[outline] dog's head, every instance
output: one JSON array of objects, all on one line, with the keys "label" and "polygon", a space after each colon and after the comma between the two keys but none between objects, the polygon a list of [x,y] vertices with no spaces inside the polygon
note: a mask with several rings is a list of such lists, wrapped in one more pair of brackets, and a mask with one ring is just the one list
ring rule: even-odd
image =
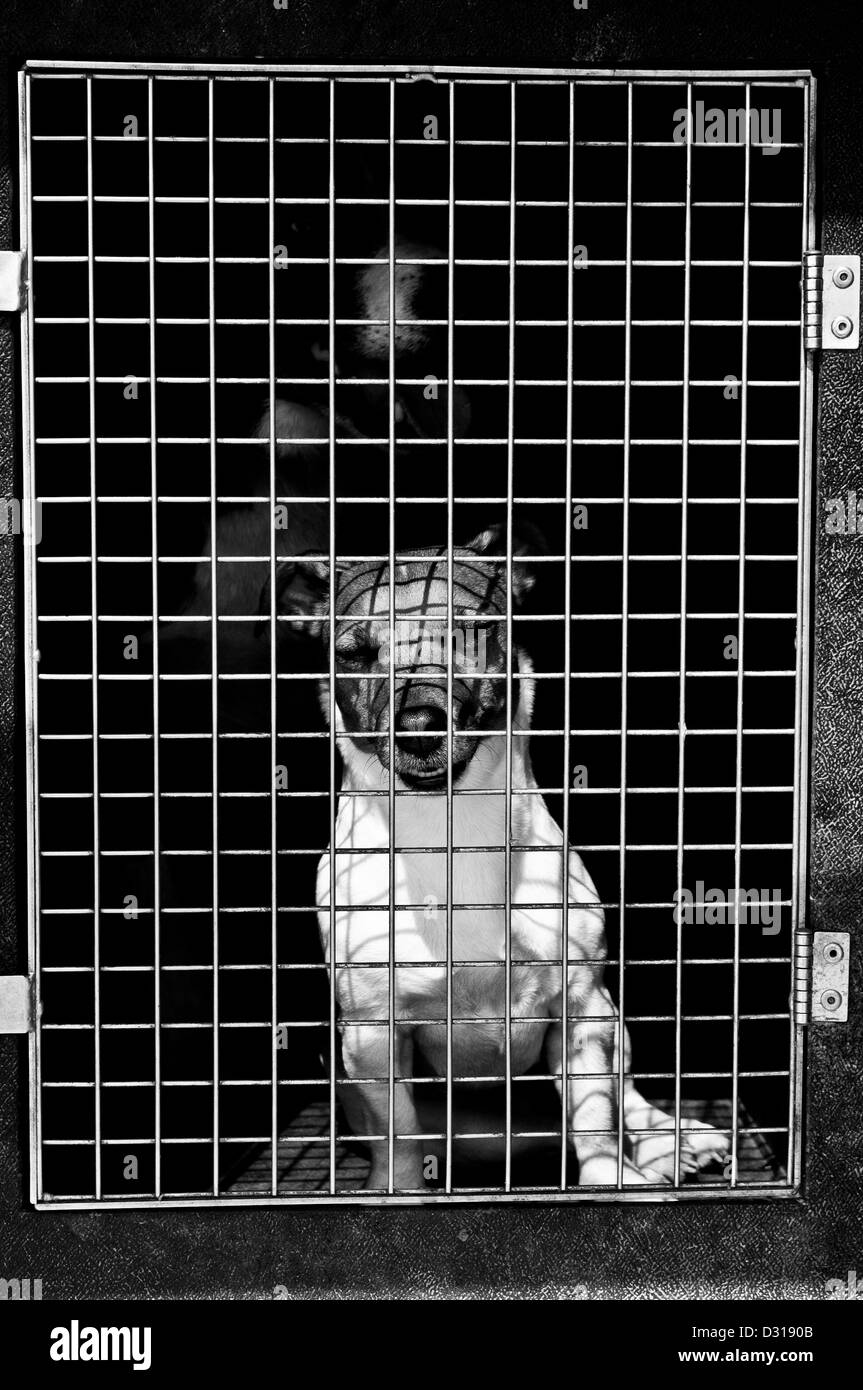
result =
[{"label": "dog's head", "polygon": [[[368,560],[336,566],[335,697],[342,728],[360,754],[376,757],[383,770],[390,766],[390,710],[395,773],[407,787],[440,788],[446,783],[447,761],[452,760],[454,782],[462,776],[488,732],[505,726],[508,679],[512,669],[507,652],[507,572],[505,531],[500,527],[486,530],[467,545],[453,550],[452,627],[448,620],[448,556],[439,549],[418,551],[397,565],[392,580],[388,565]],[[291,625],[329,644],[329,560],[296,558],[279,566],[276,577],[278,613],[297,620]],[[528,565],[518,558],[530,550],[536,553],[537,542],[527,537],[514,541],[511,574],[513,607],[517,608],[535,581]],[[448,750],[447,688],[450,659],[452,672],[452,751]],[[391,592],[394,617],[391,640],[390,618]]]}]

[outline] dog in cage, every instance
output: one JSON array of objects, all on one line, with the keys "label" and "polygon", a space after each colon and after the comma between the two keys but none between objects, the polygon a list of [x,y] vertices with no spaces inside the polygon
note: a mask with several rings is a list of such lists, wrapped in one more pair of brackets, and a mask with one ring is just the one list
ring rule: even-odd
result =
[{"label": "dog in cage", "polygon": [[[506,593],[506,536],[496,527],[453,549],[451,576],[446,550],[423,550],[395,566],[358,562],[338,567],[334,635],[329,636],[329,562],[301,557],[279,566],[276,599],[280,614],[311,621],[318,641],[335,643],[335,692],[321,681],[321,705],[327,717],[332,707],[343,769],[333,847],[319,862],[317,895],[322,948],[336,982],[345,1073],[356,1084],[343,1087],[345,1109],[354,1132],[374,1139],[367,1189],[386,1189],[390,1180],[388,1146],[390,1066],[402,1081],[413,1076],[419,1054],[438,1076],[446,1076],[451,1031],[452,1067],[459,1077],[501,1078],[526,1073],[543,1054],[560,1090],[566,1053],[568,1115],[582,1185],[613,1186],[618,1183],[618,1075],[624,1075],[622,1110],[627,1135],[621,1175],[625,1184],[668,1182],[675,1172],[674,1120],[642,1097],[629,1077],[630,1049],[625,1028],[623,1067],[619,1068],[617,1011],[603,982],[604,920],[592,878],[574,848],[566,858],[568,980],[563,1000],[563,912],[564,850],[561,831],[538,794],[528,751],[533,698],[530,660],[517,646],[507,650],[507,607],[520,604],[533,582],[522,541],[514,544],[511,595]],[[395,1190],[423,1189],[422,1130],[410,1084],[393,1086],[393,1172]],[[729,1141],[709,1125],[695,1123],[680,1135],[679,1163],[684,1175],[725,1157]],[[449,1024],[447,978],[447,763],[452,767],[452,961],[452,976]],[[506,900],[508,899],[511,972],[509,1057],[505,1017]],[[394,971],[394,1057],[389,1051],[390,971]],[[514,708],[508,709],[507,686],[514,671],[519,676]],[[455,631],[446,630],[450,582]],[[393,954],[390,950],[390,893],[395,921]],[[390,775],[399,794],[389,808]],[[452,706],[447,707],[449,660]],[[391,596],[396,619],[390,633]]]}]

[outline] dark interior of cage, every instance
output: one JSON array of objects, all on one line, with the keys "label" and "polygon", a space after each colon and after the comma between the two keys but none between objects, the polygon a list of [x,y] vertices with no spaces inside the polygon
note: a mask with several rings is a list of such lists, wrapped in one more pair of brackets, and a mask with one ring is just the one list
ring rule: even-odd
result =
[{"label": "dark interior of cage", "polygon": [[[567,84],[519,88],[512,164],[510,84],[458,85],[455,101],[453,304],[449,308],[449,88],[426,82],[395,86],[395,254],[419,262],[406,332],[396,334],[394,401],[390,401],[387,265],[369,292],[363,262],[388,258],[390,85],[339,83],[335,94],[333,359],[330,348],[329,84],[276,86],[274,165],[276,266],[271,364],[267,83],[216,83],[215,130],[252,141],[214,144],[214,362],[211,366],[206,83],[156,81],[154,131],[192,138],[154,143],[156,192],[203,201],[154,205],[157,506],[151,504],[147,202],[94,202],[95,253],[93,266],[96,535],[90,535],[90,447],[36,447],[39,495],[84,499],[43,507],[41,556],[97,553],[100,1115],[105,1191],[153,1190],[154,1105],[160,1106],[163,1190],[206,1193],[212,1181],[214,1043],[219,1058],[219,1189],[234,1196],[270,1190],[272,1074],[277,1069],[278,1191],[327,1192],[330,1173],[330,990],[315,913],[315,873],[330,836],[329,744],[319,691],[327,660],[322,643],[277,623],[277,739],[271,739],[269,374],[285,417],[322,421],[316,445],[277,445],[277,497],[290,499],[277,546],[329,553],[329,430],[334,434],[336,556],[379,556],[447,546],[451,468],[453,542],[462,547],[497,522],[537,579],[511,625],[537,676],[530,758],[550,811],[584,857],[606,911],[608,990],[624,1004],[639,1089],[683,1121],[705,1119],[736,1135],[738,1182],[784,1179],[788,1145],[790,912],[737,928],[719,912],[677,924],[674,892],[763,888],[787,905],[791,896],[794,691],[794,648],[796,507],[769,503],[796,492],[796,447],[746,449],[746,503],[741,507],[741,395],[721,387],[744,373],[741,326],[684,326],[685,148],[634,147],[628,240],[626,86],[575,89],[572,228]],[[69,739],[40,745],[41,830],[42,866],[44,1023],[92,1025],[42,1032],[46,1188],[57,1193],[91,1190],[94,1106],[93,1078],[93,814],[73,793],[93,787],[91,744]],[[40,672],[90,674],[91,566],[44,562],[38,576]],[[744,149],[693,152],[690,256],[694,262],[742,256]],[[513,1187],[553,1186],[560,1180],[561,1104],[545,1060],[511,1082]],[[36,313],[87,316],[86,204],[35,204],[35,250],[85,253],[84,264],[36,264]],[[505,1162],[469,1135],[505,1131],[506,1086],[453,1081],[454,1185],[500,1190]],[[749,256],[793,255],[795,223],[778,205],[799,193],[799,167],[782,153],[751,161]],[[690,267],[691,320],[741,318],[743,277],[739,266]],[[40,685],[40,729],[59,734],[93,730],[91,681],[50,679]],[[94,143],[94,190],[134,196],[147,188],[146,144]],[[87,387],[37,385],[37,433],[88,436]],[[797,375],[797,334],[779,328],[749,331],[748,377],[771,382]],[[87,372],[87,324],[38,330],[36,377]],[[750,267],[749,316],[763,320],[796,318],[796,274]],[[749,387],[747,434],[780,439],[797,431],[792,392]],[[80,147],[35,145],[34,191],[81,190]],[[146,136],[146,88],[129,82],[94,84],[94,133],[135,112]],[[344,1121],[341,1070],[336,1085],[336,1190],[361,1187],[369,1156]],[[632,119],[643,140],[662,139],[685,88],[638,90]],[[415,1089],[428,1134],[443,1132],[447,1086],[418,1063]],[[159,844],[154,858],[153,513],[157,529]],[[159,875],[160,1095],[154,1098],[154,863]],[[276,933],[269,886],[273,758],[287,773],[277,792]],[[212,481],[220,547],[216,596],[208,586]],[[565,741],[564,623],[570,611],[569,739]],[[684,351],[690,382],[687,450],[681,447]],[[745,539],[744,620],[738,623],[740,516]],[[728,658],[728,635],[742,639],[744,678]],[[124,1156],[140,1155],[138,1183],[123,1181]],[[33,130],[58,128],[45,99]],[[730,1165],[692,1179],[729,1185]],[[570,273],[569,237],[587,254]],[[212,371],[217,447],[210,451]],[[215,848],[220,912],[212,917]],[[570,277],[575,327],[566,328]]]}]

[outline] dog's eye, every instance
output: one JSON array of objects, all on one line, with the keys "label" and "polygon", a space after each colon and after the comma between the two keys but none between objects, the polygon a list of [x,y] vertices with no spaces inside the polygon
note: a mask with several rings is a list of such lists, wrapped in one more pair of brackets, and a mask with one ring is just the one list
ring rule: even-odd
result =
[{"label": "dog's eye", "polygon": [[359,649],[353,646],[349,647],[342,647],[336,646],[336,659],[340,664],[345,665],[359,664],[360,653]]},{"label": "dog's eye", "polygon": [[336,658],[340,665],[360,668],[374,664],[378,654],[378,649],[367,643],[336,645]]}]

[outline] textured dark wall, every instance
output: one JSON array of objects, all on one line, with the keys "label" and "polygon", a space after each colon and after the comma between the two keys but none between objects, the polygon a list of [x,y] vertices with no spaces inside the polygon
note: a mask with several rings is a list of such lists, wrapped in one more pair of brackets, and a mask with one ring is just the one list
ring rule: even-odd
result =
[{"label": "textured dark wall", "polygon": [[[808,1157],[805,1200],[775,1204],[460,1208],[38,1214],[26,1210],[24,1184],[26,1055],[21,1041],[0,1038],[0,1276],[43,1278],[45,1297],[265,1297],[284,1284],[298,1297],[478,1296],[568,1297],[582,1284],[594,1296],[823,1296],[825,1280],[863,1266],[863,1204],[860,1200],[862,1085],[859,950],[850,1026],[813,1030],[809,1048]],[[0,27],[7,62],[0,97],[0,245],[14,246],[15,68],[27,57],[360,62],[814,68],[820,79],[822,249],[860,253],[862,10],[850,0],[824,0],[818,7],[753,0],[670,4],[663,0],[589,0],[588,10],[574,10],[570,0],[403,0],[291,0],[283,12],[267,0],[159,0],[145,6],[115,0],[7,1]],[[863,891],[859,786],[863,753],[863,590],[857,537],[819,536],[815,734],[813,772],[812,926],[854,929]],[[17,552],[8,539],[0,544],[0,972],[25,969],[22,866],[21,721],[16,709],[19,634]],[[825,358],[820,389],[819,495],[833,498],[863,484],[858,468],[863,372],[859,353]],[[16,324],[0,324],[0,475],[3,495],[19,494],[14,383]]]}]

